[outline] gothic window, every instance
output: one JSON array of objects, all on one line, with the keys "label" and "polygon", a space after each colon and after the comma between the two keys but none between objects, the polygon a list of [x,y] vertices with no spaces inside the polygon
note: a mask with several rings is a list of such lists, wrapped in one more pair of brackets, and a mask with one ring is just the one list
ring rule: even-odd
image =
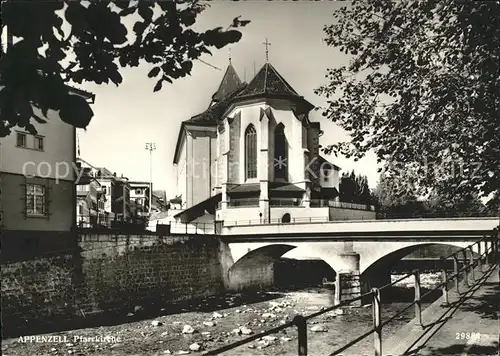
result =
[{"label": "gothic window", "polygon": [[255,127],[253,125],[249,125],[245,132],[245,179],[257,178],[257,135]]},{"label": "gothic window", "polygon": [[288,147],[285,135],[284,129],[284,125],[280,123],[275,129],[274,144],[274,173],[275,179],[287,179],[288,153]]},{"label": "gothic window", "polygon": [[291,217],[289,213],[285,213],[282,217],[281,222],[284,223],[290,223],[291,221]]}]

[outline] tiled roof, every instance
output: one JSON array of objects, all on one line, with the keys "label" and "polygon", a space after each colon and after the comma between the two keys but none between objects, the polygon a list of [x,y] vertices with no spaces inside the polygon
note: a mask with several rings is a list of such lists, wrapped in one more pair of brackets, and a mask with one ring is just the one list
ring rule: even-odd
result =
[{"label": "tiled roof", "polygon": [[[239,193],[247,193],[260,192],[260,183],[250,183],[248,184],[241,184],[234,187],[228,191],[228,194]],[[302,192],[305,190],[293,184],[287,183],[283,183],[269,182],[269,190],[274,191]]]},{"label": "tiled roof", "polygon": [[272,191],[277,191],[296,192],[304,192],[305,190],[293,184],[287,184],[285,185],[270,187],[271,192]]},{"label": "tiled roof", "polygon": [[241,87],[242,83],[235,70],[233,66],[230,63],[226,71],[217,91],[212,97],[213,102],[218,102],[222,100],[227,96],[235,91]]},{"label": "tiled roof", "polygon": [[232,99],[238,94],[245,88],[246,84],[242,84],[234,92],[228,95],[222,100],[209,107],[209,108],[202,113],[192,117],[188,120],[183,122],[189,124],[212,125],[216,125],[221,118],[226,109],[228,108],[231,103]]},{"label": "tiled roof", "polygon": [[228,191],[228,194],[237,193],[247,193],[260,192],[260,183],[251,183],[247,184],[241,184],[237,186],[234,187]]},{"label": "tiled roof", "polygon": [[215,209],[217,205],[222,199],[222,194],[219,193],[181,212],[173,216],[175,219],[179,219],[183,223],[187,223],[192,221],[197,218],[203,216],[207,211],[211,214],[215,214]]},{"label": "tiled roof", "polygon": [[266,63],[259,71],[244,90],[237,97],[243,97],[261,94],[274,94],[285,95],[300,96],[286,81],[270,63]]},{"label": "tiled roof", "polygon": [[330,162],[323,157],[321,156],[316,156],[318,157],[318,161],[319,165],[321,165],[325,163],[330,166],[334,168],[336,170],[340,170],[340,167]]}]

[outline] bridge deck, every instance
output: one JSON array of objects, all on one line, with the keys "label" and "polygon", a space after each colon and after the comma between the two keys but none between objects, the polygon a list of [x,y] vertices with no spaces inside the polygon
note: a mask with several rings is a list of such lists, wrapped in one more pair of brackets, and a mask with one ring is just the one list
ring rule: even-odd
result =
[{"label": "bridge deck", "polygon": [[490,232],[494,228],[498,226],[499,220],[497,216],[487,218],[426,219],[400,220],[363,220],[337,221],[282,224],[243,225],[223,226],[221,233],[226,240],[236,241],[261,241],[266,240],[275,241],[296,239],[302,241],[324,239],[373,239],[377,240],[381,238],[390,239],[418,239],[429,236],[454,238],[461,237],[468,239],[477,239]]},{"label": "bridge deck", "polygon": [[[478,356],[499,355],[500,324],[499,320],[500,298],[500,286],[498,270],[498,266],[489,277],[484,279],[484,284],[473,289],[467,294],[458,295],[454,291],[450,291],[449,296],[450,307],[446,308],[435,303],[424,311],[423,316],[424,329],[410,324],[403,328],[387,342],[386,347],[383,351],[384,355],[420,355],[424,356],[437,355]],[[460,297],[464,297],[465,301],[460,302]],[[465,287],[461,287],[461,291],[465,291]],[[440,322],[434,323],[440,318]]]}]

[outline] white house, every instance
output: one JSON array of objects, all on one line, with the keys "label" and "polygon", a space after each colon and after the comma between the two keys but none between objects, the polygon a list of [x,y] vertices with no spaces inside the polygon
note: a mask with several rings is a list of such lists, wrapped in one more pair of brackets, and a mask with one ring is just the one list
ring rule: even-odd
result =
[{"label": "white house", "polygon": [[[37,135],[33,135],[18,127],[14,127],[10,135],[0,138],[0,187],[2,220],[2,241],[27,238],[34,242],[38,237],[51,238],[69,234],[76,225],[76,190],[75,186],[76,170],[76,128],[62,121],[56,112],[49,110],[48,118],[36,125]],[[93,103],[94,95],[71,87],[70,94],[82,96]],[[40,113],[39,117],[45,117]]]}]

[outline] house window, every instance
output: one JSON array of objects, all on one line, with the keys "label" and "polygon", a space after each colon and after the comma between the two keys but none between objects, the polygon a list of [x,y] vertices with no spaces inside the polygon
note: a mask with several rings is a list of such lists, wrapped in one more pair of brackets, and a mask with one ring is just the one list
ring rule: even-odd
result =
[{"label": "house window", "polygon": [[47,216],[46,195],[46,187],[42,185],[38,184],[26,184],[26,214],[29,216]]},{"label": "house window", "polygon": [[328,182],[329,181],[330,171],[329,169],[324,169],[323,172],[323,180],[324,182]]},{"label": "house window", "polygon": [[26,141],[27,135],[23,133],[17,133],[17,140],[16,145],[17,147],[21,147],[26,148]]},{"label": "house window", "polygon": [[253,125],[249,125],[245,132],[245,169],[246,167],[245,175],[246,179],[257,178],[257,136],[255,128]]},{"label": "house window", "polygon": [[43,151],[44,149],[44,141],[43,137],[35,137],[34,140],[35,146],[35,150],[38,150]]},{"label": "house window", "polygon": [[287,163],[288,150],[288,146],[285,135],[284,126],[281,122],[275,129],[274,145],[275,143],[274,152],[274,167],[275,179],[287,179],[287,169],[288,161]]}]

